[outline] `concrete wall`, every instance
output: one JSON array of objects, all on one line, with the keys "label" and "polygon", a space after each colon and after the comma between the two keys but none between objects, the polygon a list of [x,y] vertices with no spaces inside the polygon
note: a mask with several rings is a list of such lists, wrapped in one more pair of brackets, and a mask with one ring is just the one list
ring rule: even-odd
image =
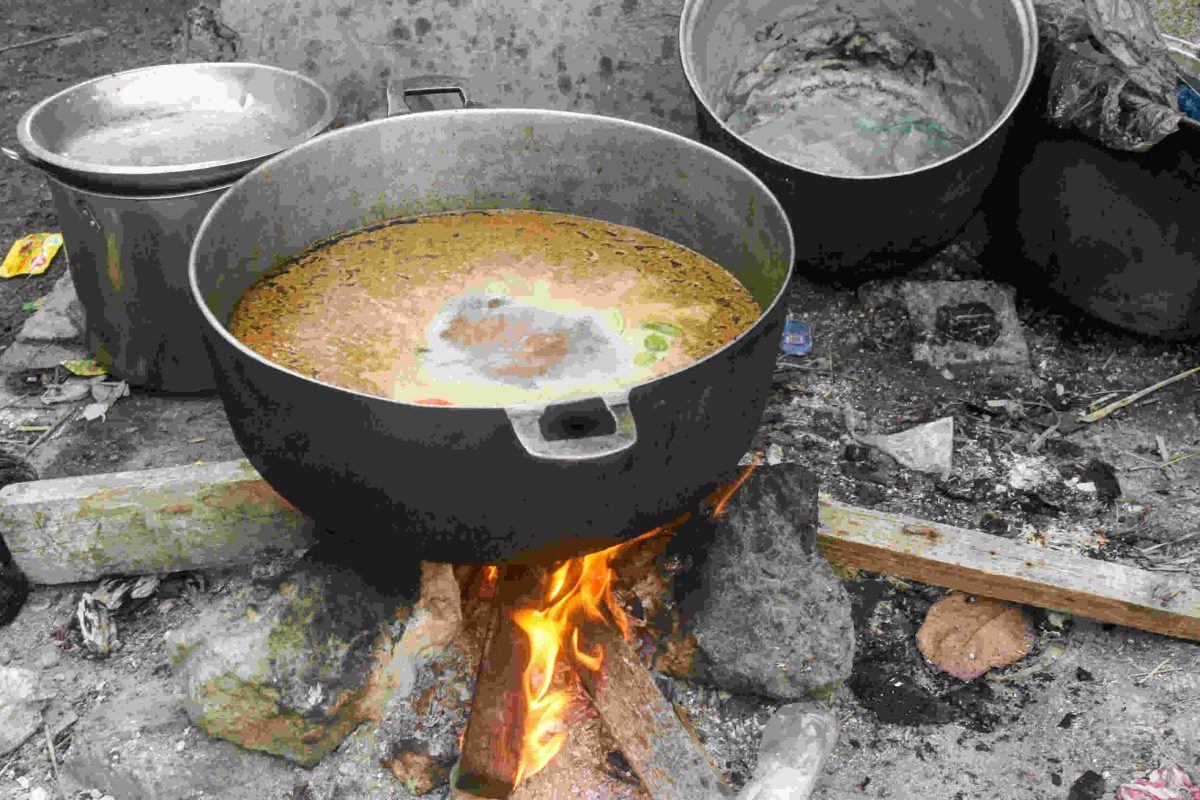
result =
[{"label": "concrete wall", "polygon": [[695,137],[695,112],[677,55],[678,25],[683,0],[220,0],[219,17],[239,38],[237,57],[298,70],[324,83],[339,98],[342,120],[353,122],[385,115],[385,86],[389,75],[451,74],[468,78],[468,97],[489,105],[577,110],[624,117]]}]

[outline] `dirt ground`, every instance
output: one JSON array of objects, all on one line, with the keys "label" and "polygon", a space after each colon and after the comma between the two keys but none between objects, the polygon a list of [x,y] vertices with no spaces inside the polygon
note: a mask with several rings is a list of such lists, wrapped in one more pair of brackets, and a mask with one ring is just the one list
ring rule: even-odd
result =
[{"label": "dirt ground", "polygon": [[[802,462],[819,472],[822,490],[846,502],[960,525],[1160,572],[1167,577],[1200,582],[1200,457],[1160,467],[1166,456],[1200,451],[1200,379],[1192,377],[1090,426],[1073,420],[1100,399],[1136,390],[1200,364],[1196,345],[1154,343],[1115,332],[1034,297],[1019,297],[1019,316],[1030,351],[1030,370],[1009,375],[957,368],[944,372],[912,360],[904,321],[868,308],[854,292],[800,282],[788,300],[792,315],[811,324],[815,346],[808,356],[782,359],[758,445],[775,458]],[[1166,762],[1177,762],[1200,778],[1200,644],[1028,609],[1036,644],[1026,660],[964,685],[934,671],[914,648],[914,633],[940,589],[864,575],[848,581],[859,629],[855,673],[834,704],[844,728],[815,798],[1065,798],[1084,772],[1094,771],[1107,783],[1104,795],[1072,794],[1071,798],[1111,797],[1116,784]],[[14,623],[0,630],[0,664],[34,669],[55,691],[54,713],[84,718],[109,696],[170,676],[161,638],[248,574],[172,576],[147,601],[129,604],[118,616],[125,647],[102,661],[61,646],[61,632],[87,585],[37,588]],[[0,52],[0,143],[11,143],[19,114],[39,99],[78,80],[126,68],[164,62],[191,0],[4,0],[5,44],[99,26],[109,36],[62,49],[52,44]],[[68,422],[61,436],[38,446],[29,456],[43,478],[227,459],[241,455],[215,398],[160,398],[136,392],[115,405],[104,420]],[[862,421],[859,433],[891,433],[950,415],[955,421],[954,472],[945,480],[909,470],[855,443],[847,428],[848,414]],[[55,230],[56,216],[41,176],[6,159],[0,175],[0,248],[26,233]],[[57,783],[40,736],[0,763],[0,798],[28,799]],[[46,294],[66,266],[61,256],[45,276],[0,283],[0,351],[11,344],[24,318],[23,304]],[[18,410],[40,411],[22,376],[2,376]],[[3,447],[24,453],[38,435],[5,429]],[[967,269],[934,265],[923,277],[977,277]],[[58,760],[73,747],[70,725],[55,738]],[[252,797],[304,797],[273,785]],[[198,736],[181,717],[176,737]]]}]

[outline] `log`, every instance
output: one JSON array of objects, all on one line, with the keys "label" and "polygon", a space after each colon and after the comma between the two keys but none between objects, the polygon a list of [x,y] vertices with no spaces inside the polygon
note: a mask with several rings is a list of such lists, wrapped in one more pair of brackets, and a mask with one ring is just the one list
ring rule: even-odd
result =
[{"label": "log", "polygon": [[581,666],[577,670],[580,680],[611,736],[653,800],[711,800],[735,796],[702,746],[662,694],[634,651],[615,628],[601,624],[587,625],[585,642],[589,651],[598,645],[604,649],[603,665],[597,674]]},{"label": "log", "polygon": [[118,575],[132,575],[216,568],[251,563],[272,552],[290,552],[312,546],[315,526],[264,482],[247,460],[9,484],[0,491],[0,532],[17,565],[34,584],[74,583]]},{"label": "log", "polygon": [[[0,489],[0,531],[16,563],[34,584],[74,583],[110,576],[211,568],[251,563],[265,553],[311,547],[313,526],[264,483],[246,460],[21,483]],[[977,531],[850,506],[822,496],[818,542],[830,559],[845,566],[882,572],[966,592],[1075,613],[1083,617],[1200,641],[1200,593],[1167,575],[1004,539]]]},{"label": "log", "polygon": [[928,522],[901,515],[858,508],[821,496],[818,544],[831,561],[844,567],[864,569],[983,596],[1072,613],[1078,616],[1192,640],[1200,640],[1200,592],[1186,579],[1027,544],[968,529]]},{"label": "log", "polygon": [[524,731],[526,702],[523,687],[523,674],[528,658],[526,636],[510,616],[513,609],[538,604],[541,592],[540,571],[522,566],[501,567],[492,602],[492,613],[478,668],[470,715],[464,735],[454,786],[454,790],[485,798],[507,798],[515,788]]}]

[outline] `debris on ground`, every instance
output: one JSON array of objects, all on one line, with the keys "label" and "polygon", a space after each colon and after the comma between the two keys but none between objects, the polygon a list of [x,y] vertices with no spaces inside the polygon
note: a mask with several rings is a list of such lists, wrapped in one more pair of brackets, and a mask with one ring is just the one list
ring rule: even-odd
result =
[{"label": "debris on ground", "polygon": [[74,375],[82,377],[92,377],[105,375],[108,369],[96,359],[69,359],[61,362],[61,366]]},{"label": "debris on ground", "polygon": [[1116,793],[1116,800],[1200,800],[1200,789],[1178,765],[1172,764],[1162,766],[1143,777],[1119,786]]},{"label": "debris on ground", "polygon": [[25,236],[15,242],[0,266],[0,278],[10,278],[23,275],[34,276],[44,273],[63,244],[62,235],[57,233],[37,233]]},{"label": "debris on ground", "polygon": [[80,599],[77,609],[76,616],[84,644],[88,651],[99,656],[107,656],[121,648],[122,644],[118,638],[117,625],[112,619],[108,606],[85,591]]},{"label": "debris on ground", "polygon": [[1026,656],[1032,643],[1032,635],[1019,608],[1001,601],[954,592],[941,599],[931,607],[917,635],[917,645],[923,655],[941,670],[964,681],[971,681],[995,667],[1013,664]]},{"label": "debris on ground", "polygon": [[69,379],[63,382],[49,386],[40,397],[42,404],[49,405],[77,402],[86,398],[92,394],[92,381],[85,379]]},{"label": "debris on ground", "polygon": [[738,795],[740,800],[806,800],[810,795],[825,762],[837,742],[839,730],[837,717],[828,709],[809,704],[798,703],[782,706],[768,721],[763,731],[758,762],[753,778]]},{"label": "debris on ground", "polygon": [[859,442],[876,448],[910,469],[942,476],[948,478],[952,469],[954,429],[954,417],[945,417],[938,420],[911,428],[891,435],[855,435]]},{"label": "debris on ground", "polygon": [[85,419],[90,421],[99,418],[104,420],[108,411],[115,402],[122,397],[128,396],[130,392],[129,384],[124,381],[111,382],[107,381],[96,381],[91,384],[91,393],[95,402],[88,405],[84,408],[83,415]]},{"label": "debris on ground", "polygon": [[810,327],[808,323],[788,318],[786,322],[781,348],[785,354],[799,356],[807,355],[811,351],[812,341]]}]

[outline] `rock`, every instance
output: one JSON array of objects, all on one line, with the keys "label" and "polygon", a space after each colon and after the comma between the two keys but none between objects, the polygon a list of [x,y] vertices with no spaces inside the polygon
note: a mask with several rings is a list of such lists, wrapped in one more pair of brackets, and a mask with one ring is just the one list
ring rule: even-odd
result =
[{"label": "rock", "polygon": [[1068,793],[1067,800],[1100,800],[1106,795],[1106,782],[1103,776],[1093,771],[1087,770],[1074,783]]},{"label": "rock", "polygon": [[[38,311],[28,318],[18,334],[17,340],[32,342],[57,342],[62,343],[81,342],[84,334],[84,320],[82,308],[77,298],[70,271],[65,271],[52,290],[42,301]],[[90,32],[86,31],[81,36]]]},{"label": "rock", "polygon": [[867,284],[860,291],[860,299],[869,308],[885,308],[890,303],[900,303],[906,309],[913,332],[912,355],[914,360],[926,362],[938,370],[955,365],[984,365],[995,368],[1029,369],[1029,354],[1015,307],[1014,290],[1010,287],[983,280],[960,281],[908,281]]},{"label": "rock", "polygon": [[237,61],[240,47],[240,36],[221,21],[216,10],[208,5],[202,3],[189,10],[181,33],[173,39],[176,63]]},{"label": "rock", "polygon": [[462,623],[458,585],[448,565],[422,564],[417,601],[418,580],[398,567],[388,566],[378,581],[368,581],[361,573],[328,558],[336,543],[330,541],[311,550],[283,580],[249,587],[203,614],[185,629],[168,634],[167,642],[174,670],[184,685],[184,707],[195,723],[211,735],[228,739],[245,747],[279,755],[306,766],[316,764],[364,721],[378,719],[387,700],[398,689],[411,690],[416,660],[435,654],[452,638]]},{"label": "rock", "polygon": [[830,694],[850,673],[854,650],[854,633],[848,598],[825,558],[814,549],[818,517],[816,476],[799,465],[760,466],[734,495],[704,541],[697,530],[675,536],[684,549],[703,554],[703,560],[675,575],[673,592],[678,606],[678,632],[660,654],[655,666],[669,674],[698,679],[725,690],[791,701]]},{"label": "rock", "polygon": [[830,710],[807,704],[791,704],[780,707],[766,724],[760,745],[759,760],[753,778],[738,795],[739,800],[805,800],[810,796],[824,763],[836,744],[839,730],[837,718]]},{"label": "rock", "polygon": [[927,473],[936,474],[948,479],[952,468],[954,421],[952,417],[947,417],[890,435],[855,435],[859,442],[875,447],[893,458],[905,467]]},{"label": "rock", "polygon": [[183,738],[190,722],[179,705],[177,691],[168,679],[147,676],[131,683],[88,712],[75,726],[72,744],[61,766],[62,777],[74,792],[96,788],[109,795],[128,800],[180,800],[258,797],[289,797],[295,768],[286,762],[260,753],[248,752],[231,743],[210,738],[194,731],[186,735],[188,747],[177,753],[175,744]]},{"label": "rock", "polygon": [[0,667],[0,758],[19,747],[39,730],[41,723],[41,713],[53,695],[41,689],[37,675],[29,670],[13,667]]}]

